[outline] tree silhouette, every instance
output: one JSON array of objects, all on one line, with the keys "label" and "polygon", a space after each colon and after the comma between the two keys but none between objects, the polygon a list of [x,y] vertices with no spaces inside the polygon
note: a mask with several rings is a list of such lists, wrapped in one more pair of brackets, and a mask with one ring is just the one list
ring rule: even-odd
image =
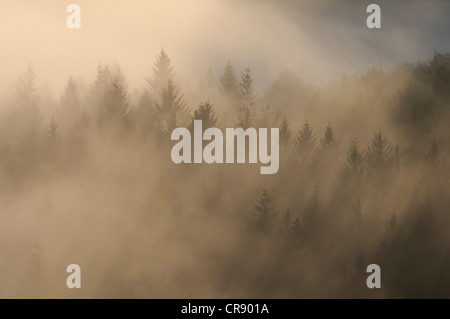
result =
[{"label": "tree silhouette", "polygon": [[147,84],[147,93],[153,100],[157,100],[163,89],[167,87],[169,81],[174,81],[174,71],[171,62],[171,60],[163,48],[162,48],[159,54],[156,58],[156,61],[153,67],[153,73],[151,78],[146,78]]},{"label": "tree silhouette", "polygon": [[236,126],[244,129],[244,130],[250,127],[253,127],[254,125],[255,112],[252,106],[245,106],[245,105],[239,107],[237,117]]},{"label": "tree silhouette", "polygon": [[162,89],[160,96],[161,102],[155,104],[155,108],[156,114],[159,120],[160,129],[160,133],[165,134],[169,134],[176,128],[180,126],[184,126],[186,124],[188,115],[187,113],[186,106],[183,95],[181,94],[179,89],[175,86],[172,80],[169,80],[166,87]]},{"label": "tree silhouette", "polygon": [[314,132],[308,121],[306,120],[302,128],[296,137],[295,143],[296,149],[299,153],[302,160],[309,159],[313,152],[316,146],[316,137]]},{"label": "tree silhouette", "polygon": [[[214,111],[213,106],[210,102],[205,102],[207,103],[200,103],[199,107],[194,111],[194,116],[193,114],[192,120],[202,120],[202,124],[203,130],[207,129],[208,128],[215,127],[217,122],[217,118]],[[193,131],[193,121],[189,126],[190,130]]]},{"label": "tree silhouette", "polygon": [[263,188],[262,193],[257,200],[257,204],[253,207],[256,211],[254,214],[254,220],[253,224],[257,232],[264,234],[268,234],[272,231],[273,223],[276,214],[274,210],[275,199],[273,194],[269,191]]},{"label": "tree silhouette", "polygon": [[369,172],[373,175],[379,175],[382,177],[386,177],[385,175],[392,166],[393,162],[393,147],[391,143],[384,137],[381,132],[379,132],[374,134],[373,138],[368,146],[366,153],[366,161]]},{"label": "tree silhouette", "polygon": [[43,257],[43,250],[39,242],[36,242],[30,255],[27,270],[25,271],[23,289],[22,294],[23,292],[24,297],[31,298],[40,298],[44,297],[45,292],[46,288],[46,281],[48,273],[48,270]]},{"label": "tree silhouette", "polygon": [[59,129],[56,123],[54,118],[52,116],[52,119],[48,126],[46,133],[45,140],[46,143],[49,148],[54,148],[60,141],[60,136]]},{"label": "tree silhouette", "polygon": [[129,124],[128,111],[129,107],[128,98],[125,85],[123,83],[124,80],[117,75],[113,79],[110,86],[107,90],[104,97],[104,102],[102,111],[102,115],[100,119],[102,125],[105,125],[110,128],[114,128],[118,130],[119,134],[124,132],[125,130],[129,128],[130,122]]},{"label": "tree silhouette", "polygon": [[229,100],[233,104],[237,103],[239,96],[239,86],[237,78],[233,67],[229,60],[225,67],[222,75],[220,78],[220,88],[225,98]]},{"label": "tree silhouette", "polygon": [[290,128],[289,123],[286,117],[284,117],[281,123],[279,130],[279,135],[280,147],[284,148],[288,146],[290,144],[291,140],[292,132]]},{"label": "tree silhouette", "polygon": [[[254,95],[252,83],[253,83],[253,79],[251,75],[251,71],[248,67],[243,74],[242,72],[240,84],[239,82],[240,94],[241,98],[244,105],[248,105],[254,101],[255,99],[255,95]],[[231,77],[232,79],[232,74]],[[232,80],[231,83],[233,82]]]},{"label": "tree silhouette", "polygon": [[60,106],[62,121],[64,123],[63,127],[69,127],[70,125],[74,125],[77,118],[79,116],[81,103],[76,83],[73,77],[74,76],[70,76],[67,82],[63,95],[61,96],[59,104]]},{"label": "tree silhouette", "polygon": [[351,143],[350,147],[346,151],[346,158],[345,162],[344,167],[341,171],[340,176],[343,182],[348,186],[355,185],[359,187],[361,181],[362,181],[364,166],[364,160],[363,155],[359,148],[359,142],[354,138]]},{"label": "tree silhouette", "polygon": [[97,68],[97,72],[96,77],[94,82],[91,86],[88,94],[86,98],[90,107],[89,110],[93,120],[96,121],[100,120],[102,116],[104,105],[104,100],[105,96],[110,88],[113,76],[109,66],[99,64]]},{"label": "tree silhouette", "polygon": [[325,130],[324,137],[320,140],[321,150],[323,152],[335,152],[337,149],[339,144],[336,140],[335,134],[330,122],[328,122]]}]

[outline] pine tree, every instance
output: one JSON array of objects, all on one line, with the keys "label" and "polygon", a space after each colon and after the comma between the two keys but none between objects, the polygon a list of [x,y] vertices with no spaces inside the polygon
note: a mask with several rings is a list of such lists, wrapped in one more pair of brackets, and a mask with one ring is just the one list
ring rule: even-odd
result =
[{"label": "pine tree", "polygon": [[162,48],[159,54],[156,58],[156,61],[153,67],[153,74],[151,78],[146,78],[147,84],[147,92],[152,99],[155,100],[159,97],[163,89],[167,87],[169,80],[174,81],[174,72],[173,68],[171,64],[171,60],[163,48]]},{"label": "pine tree", "polygon": [[46,282],[48,271],[44,261],[43,254],[43,250],[39,242],[36,242],[30,255],[28,269],[26,270],[24,278],[23,291],[24,296],[30,298],[42,298],[46,287]]},{"label": "pine tree", "polygon": [[156,117],[154,105],[148,91],[144,91],[140,97],[138,104],[138,108],[136,114],[136,129],[139,130],[142,137],[147,137],[151,135],[154,131],[156,127]]},{"label": "pine tree", "polygon": [[320,190],[317,184],[314,188],[312,197],[310,201],[306,207],[303,216],[303,235],[305,236],[305,240],[309,240],[313,237],[317,235],[319,227],[320,215],[321,208],[320,201]]},{"label": "pine tree", "polygon": [[156,103],[155,108],[156,113],[159,120],[160,128],[160,132],[163,134],[169,134],[177,127],[184,125],[186,121],[187,115],[186,106],[183,96],[178,89],[170,79],[166,87],[162,89],[161,94],[161,103]]},{"label": "pine tree", "polygon": [[292,218],[290,211],[288,208],[283,217],[281,227],[281,234],[288,238],[289,235],[291,230]]},{"label": "pine tree", "polygon": [[279,131],[279,135],[280,147],[285,147],[289,145],[291,141],[292,132],[290,128],[289,123],[286,117],[285,116],[283,120],[281,123]]},{"label": "pine tree", "polygon": [[358,141],[354,138],[346,152],[346,160],[345,165],[341,173],[341,177],[344,181],[349,183],[356,182],[360,181],[363,175],[364,161],[363,155],[360,151]]},{"label": "pine tree", "polygon": [[445,188],[446,178],[446,174],[444,174],[443,169],[444,168],[440,150],[437,143],[434,138],[429,147],[429,150],[425,157],[424,162],[420,171],[417,182],[416,189],[420,197],[425,197],[430,196],[440,189]]},{"label": "pine tree", "polygon": [[26,107],[24,108],[28,108],[33,106],[37,106],[40,99],[39,91],[37,87],[36,79],[34,70],[31,64],[29,63],[25,72],[25,74],[20,84],[20,89],[19,93],[20,103]]},{"label": "pine tree", "polygon": [[297,217],[296,217],[291,224],[288,238],[295,242],[296,241],[297,241],[301,238],[302,232],[302,225],[299,218]]},{"label": "pine tree", "polygon": [[[217,118],[214,111],[213,106],[210,102],[205,102],[207,103],[200,103],[199,107],[194,111],[194,114],[192,120],[202,120],[202,124],[203,130],[207,129],[208,128],[215,127],[217,122]],[[189,126],[191,131],[193,130],[193,121]]]},{"label": "pine tree", "polygon": [[40,96],[39,91],[37,87],[36,79],[33,67],[29,63],[26,70],[26,71],[21,84],[19,95],[19,103],[24,107],[25,113],[26,127],[30,132],[30,134],[36,136],[40,126],[41,122],[41,117],[39,104],[40,100]]},{"label": "pine tree", "polygon": [[254,110],[252,106],[240,106],[238,110],[236,125],[236,127],[239,127],[244,129],[245,130],[250,127],[254,127],[254,121],[255,115]]},{"label": "pine tree", "polygon": [[315,148],[316,138],[315,134],[313,130],[308,121],[305,121],[305,122],[302,128],[298,134],[295,143],[297,151],[298,151],[303,159],[306,159],[311,155]]},{"label": "pine tree", "polygon": [[129,124],[128,121],[128,109],[129,107],[128,98],[124,81],[120,76],[116,75],[113,79],[110,86],[105,93],[103,106],[101,120],[101,124],[117,128],[120,131],[127,129]]},{"label": "pine tree", "polygon": [[381,132],[375,133],[367,149],[366,154],[366,160],[369,170],[373,173],[383,173],[387,171],[391,166],[393,162],[393,158],[392,154],[393,148],[391,143],[384,137]]},{"label": "pine tree", "polygon": [[255,99],[255,96],[253,92],[253,85],[252,87],[253,80],[251,75],[251,71],[248,67],[243,74],[242,72],[241,78],[241,82],[239,84],[240,91],[240,95],[242,102],[244,105],[248,105],[252,103]]},{"label": "pine tree", "polygon": [[67,82],[64,93],[61,97],[60,100],[60,105],[63,110],[69,110],[70,115],[71,114],[77,114],[79,110],[80,106],[80,100],[78,92],[76,83],[73,77],[74,76],[70,76]]},{"label": "pine tree", "polygon": [[254,225],[257,231],[261,233],[268,234],[272,231],[273,223],[276,214],[274,210],[274,205],[275,199],[273,193],[263,188],[262,193],[258,199],[257,198],[257,203],[254,207],[256,211],[254,215],[255,220],[254,221]]},{"label": "pine tree", "polygon": [[383,238],[381,243],[381,247],[383,250],[387,250],[392,243],[394,236],[398,226],[397,216],[395,210],[389,217],[386,222],[385,225],[385,230]]},{"label": "pine tree", "polygon": [[79,116],[77,120],[77,127],[84,129],[86,129],[90,127],[90,119],[88,114],[86,110],[83,110]]},{"label": "pine tree", "polygon": [[64,93],[60,99],[60,105],[64,120],[69,121],[69,119],[73,123],[79,113],[80,109],[80,98],[78,92],[76,83],[73,77],[74,76],[70,76],[67,82]]},{"label": "pine tree", "polygon": [[438,146],[437,142],[436,144],[436,139],[433,139],[433,140],[430,146],[429,151],[426,156],[425,160],[429,167],[432,168],[438,168],[440,165],[440,152]]},{"label": "pine tree", "polygon": [[108,65],[104,65],[98,64],[96,78],[89,91],[87,98],[88,103],[90,107],[90,114],[95,122],[102,119],[104,105],[104,98],[110,87],[112,80],[113,75]]},{"label": "pine tree", "polygon": [[235,103],[236,103],[239,96],[239,86],[235,72],[233,67],[230,62],[229,60],[220,79],[220,88],[222,92],[227,99],[234,104]]},{"label": "pine tree", "polygon": [[324,136],[320,141],[321,147],[321,151],[324,152],[332,152],[336,151],[338,147],[338,143],[336,140],[335,134],[330,122],[328,122],[325,131]]},{"label": "pine tree", "polygon": [[52,119],[48,126],[46,133],[45,140],[47,147],[54,149],[60,140],[60,136],[59,129],[55,121],[54,117],[52,117]]}]

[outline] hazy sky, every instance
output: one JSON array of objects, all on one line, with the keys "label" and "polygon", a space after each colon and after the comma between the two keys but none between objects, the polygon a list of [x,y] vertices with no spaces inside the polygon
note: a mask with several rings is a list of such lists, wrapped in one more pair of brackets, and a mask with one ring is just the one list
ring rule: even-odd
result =
[{"label": "hazy sky", "polygon": [[[350,1],[324,0],[320,1],[230,0],[171,0],[167,1],[135,0],[0,0],[0,70],[2,74],[0,84],[2,88],[22,74],[28,61],[33,63],[40,81],[47,80],[55,94],[60,91],[69,75],[83,76],[87,82],[92,82],[98,62],[119,63],[126,74],[131,88],[138,88],[142,86],[161,47],[165,48],[182,78],[196,80],[211,66],[217,76],[229,58],[239,71],[248,66],[253,69],[256,84],[264,89],[283,68],[292,68],[305,82],[322,83],[343,73],[362,72],[372,65],[388,67],[395,63],[428,58],[435,50],[450,51],[449,31],[450,1]],[[379,3],[382,8],[382,30],[368,30],[365,24],[367,3]],[[66,28],[66,6],[71,3],[80,4],[82,12],[82,28],[77,31]]]}]

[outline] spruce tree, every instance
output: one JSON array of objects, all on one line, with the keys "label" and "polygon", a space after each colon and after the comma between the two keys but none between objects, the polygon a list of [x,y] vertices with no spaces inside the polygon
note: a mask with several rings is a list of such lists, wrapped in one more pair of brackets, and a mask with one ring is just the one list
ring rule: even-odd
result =
[{"label": "spruce tree", "polygon": [[230,62],[229,60],[226,66],[220,79],[220,88],[225,98],[227,98],[230,102],[234,104],[237,103],[239,96],[239,86],[237,78],[233,67]]},{"label": "spruce tree", "polygon": [[255,116],[254,109],[250,106],[240,106],[238,110],[236,125],[237,127],[242,128],[245,130],[250,127],[254,127],[254,120]]},{"label": "spruce tree", "polygon": [[302,128],[298,134],[295,141],[296,150],[297,150],[302,158],[302,159],[306,159],[311,155],[314,150],[316,146],[316,136],[312,128],[307,120],[306,120]]},{"label": "spruce tree", "polygon": [[60,134],[58,126],[53,116],[52,119],[47,128],[46,132],[45,141],[48,148],[54,149],[59,142],[60,140]]},{"label": "spruce tree", "polygon": [[257,231],[264,234],[269,234],[272,230],[274,219],[276,214],[274,210],[275,199],[274,195],[269,191],[263,188],[262,193],[258,199],[257,198],[257,203],[254,207],[255,211],[254,216],[254,225]]},{"label": "spruce tree", "polygon": [[[194,116],[193,114],[192,120],[202,120],[202,124],[203,130],[207,129],[208,128],[215,127],[217,122],[217,118],[214,111],[213,106],[210,102],[205,102],[207,103],[200,103],[199,107],[194,111]],[[189,126],[192,132],[193,128],[193,121]]]},{"label": "spruce tree", "polygon": [[345,165],[340,175],[343,180],[344,181],[349,183],[356,182],[360,181],[363,175],[364,162],[364,158],[362,153],[360,150],[358,141],[354,138],[346,152],[346,158]]},{"label": "spruce tree", "polygon": [[126,91],[126,87],[124,83],[124,79],[119,76],[121,75],[116,75],[113,79],[110,85],[105,94],[103,104],[102,114],[100,119],[100,123],[105,126],[116,131],[120,134],[127,130],[129,128],[129,124],[128,111],[129,107],[128,96]]},{"label": "spruce tree", "polygon": [[253,80],[251,75],[251,71],[248,67],[243,74],[242,72],[241,79],[241,80],[239,84],[240,91],[240,95],[242,102],[244,105],[248,105],[251,103],[255,100],[255,96],[253,90],[253,85],[252,87]]},{"label": "spruce tree", "polygon": [[93,121],[99,121],[102,116],[104,105],[104,98],[110,88],[111,83],[113,76],[109,66],[99,64],[97,68],[97,72],[96,77],[94,82],[91,86],[87,96],[87,101],[90,108],[89,112],[92,117]]},{"label": "spruce tree", "polygon": [[141,95],[138,104],[136,115],[136,128],[141,136],[142,137],[147,137],[151,135],[154,131],[156,127],[156,117],[154,105],[152,100],[148,92],[149,91],[144,91]]},{"label": "spruce tree", "polygon": [[165,134],[170,134],[176,127],[182,126],[186,124],[187,115],[186,104],[183,96],[178,88],[174,84],[172,80],[169,80],[166,87],[162,89],[160,96],[160,102],[155,105],[156,116],[158,117],[159,121],[160,129],[160,133]]},{"label": "spruce tree", "polygon": [[289,123],[286,117],[284,117],[281,123],[279,130],[279,137],[280,147],[286,147],[290,144],[291,140],[292,132],[290,128]]},{"label": "spruce tree", "polygon": [[324,136],[320,141],[321,147],[321,151],[324,152],[335,152],[337,149],[339,144],[336,140],[335,134],[330,122],[328,122],[325,131]]},{"label": "spruce tree", "polygon": [[146,78],[147,84],[147,92],[153,100],[157,100],[163,89],[167,87],[169,80],[174,81],[174,71],[171,62],[171,60],[163,48],[162,48],[159,54],[156,58],[153,68],[153,73],[150,78]]},{"label": "spruce tree", "polygon": [[388,167],[391,161],[392,151],[392,145],[388,142],[387,138],[382,135],[381,131],[375,134],[371,141],[366,152],[367,162],[368,165],[371,169],[378,170],[384,169]]},{"label": "spruce tree", "polygon": [[33,106],[37,106],[39,102],[40,98],[39,91],[37,85],[35,73],[33,68],[31,64],[29,63],[25,72],[25,74],[20,84],[19,95],[20,102],[25,108],[29,108]]},{"label": "spruce tree", "polygon": [[67,82],[64,93],[61,97],[59,102],[61,115],[60,123],[62,123],[63,128],[71,126],[76,125],[76,119],[78,118],[80,111],[80,105],[81,103],[76,83],[73,77],[74,76],[70,76]]}]

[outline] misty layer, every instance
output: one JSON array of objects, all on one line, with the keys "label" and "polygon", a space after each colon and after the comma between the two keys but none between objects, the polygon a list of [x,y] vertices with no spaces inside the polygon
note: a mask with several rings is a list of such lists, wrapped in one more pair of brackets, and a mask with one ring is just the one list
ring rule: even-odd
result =
[{"label": "misty layer", "polygon": [[[321,88],[305,85],[289,70],[282,71],[265,92],[255,92],[251,68],[237,72],[230,61],[219,76],[209,72],[193,86],[180,81],[167,54],[161,50],[142,90],[128,88],[125,76],[118,66],[99,65],[95,78],[88,87],[71,77],[58,101],[39,85],[43,80],[30,65],[12,93],[0,99],[0,204],[1,297],[211,298],[390,297],[450,297],[449,199],[450,173],[448,162],[450,131],[450,55],[437,53],[428,61],[399,65],[389,70],[373,68],[361,76],[345,76]],[[380,265],[382,273],[382,289],[369,290],[366,286],[366,266],[373,263]],[[66,266],[74,263],[81,266],[82,289],[66,288]],[[201,165],[177,165],[171,155],[175,144],[186,141],[190,141],[179,155],[193,163],[204,161]],[[237,163],[223,165],[232,149]],[[173,131],[185,127],[179,134],[184,140],[173,141]],[[228,149],[228,131],[233,139],[237,143]],[[260,169],[277,170],[276,174],[260,174]],[[255,141],[265,140],[269,143],[263,146]],[[195,148],[196,139],[205,144]]]}]

